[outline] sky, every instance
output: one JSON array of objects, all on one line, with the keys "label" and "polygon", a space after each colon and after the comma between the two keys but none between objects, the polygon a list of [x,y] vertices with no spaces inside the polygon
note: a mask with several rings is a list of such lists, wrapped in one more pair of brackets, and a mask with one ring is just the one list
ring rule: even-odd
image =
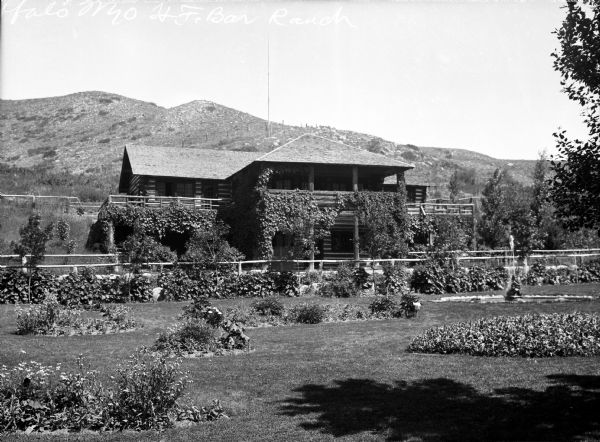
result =
[{"label": "sky", "polygon": [[428,1],[269,2],[174,0],[2,0],[0,95],[3,99],[39,98],[97,89],[170,107],[196,100],[207,100],[286,124],[319,124],[376,135],[398,143],[468,149],[502,159],[535,159],[542,150],[553,152],[553,134],[560,126],[573,136],[586,137],[579,107],[561,92],[560,75],[553,70],[551,53],[558,45],[552,31],[559,27],[564,16],[563,2],[550,0]]}]

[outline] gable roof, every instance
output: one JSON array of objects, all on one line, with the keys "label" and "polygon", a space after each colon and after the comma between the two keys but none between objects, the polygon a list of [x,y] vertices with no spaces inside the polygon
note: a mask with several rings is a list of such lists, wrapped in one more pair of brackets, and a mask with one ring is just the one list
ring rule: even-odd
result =
[{"label": "gable roof", "polygon": [[259,152],[246,152],[161,146],[127,145],[125,151],[134,175],[144,175],[186,178],[215,179],[223,180],[250,164],[263,154]]},{"label": "gable roof", "polygon": [[389,167],[394,168],[410,169],[414,167],[413,165],[399,161],[381,154],[374,153],[352,146],[316,135],[310,134],[304,134],[297,138],[286,143],[272,151],[261,156],[256,161],[293,163],[328,164]]}]

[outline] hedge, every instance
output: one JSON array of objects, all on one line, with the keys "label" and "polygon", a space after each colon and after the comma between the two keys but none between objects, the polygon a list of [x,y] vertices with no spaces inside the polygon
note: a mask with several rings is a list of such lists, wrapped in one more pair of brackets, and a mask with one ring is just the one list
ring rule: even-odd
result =
[{"label": "hedge", "polygon": [[292,296],[297,296],[299,292],[299,281],[292,272],[282,272],[248,273],[240,275],[216,271],[191,270],[187,272],[176,267],[172,272],[160,274],[156,279],[142,275],[127,276],[123,274],[99,279],[91,270],[59,276],[40,270],[33,272],[31,276],[31,295],[29,295],[29,275],[24,273],[19,269],[10,269],[0,272],[0,304],[29,303],[41,303],[49,293],[55,293],[60,303],[66,305],[90,305],[99,303],[147,302],[152,299],[152,288],[157,287],[163,288],[162,299],[169,301],[184,301],[201,297],[218,298]]},{"label": "hedge", "polygon": [[[162,299],[170,301],[184,301],[201,297],[212,298],[246,298],[282,296],[298,296],[300,291],[299,277],[290,272],[273,272],[237,274],[225,271],[175,268],[170,272],[160,274],[157,278],[140,275],[121,275],[99,278],[89,270],[64,276],[57,276],[41,270],[34,271],[30,276],[19,269],[5,269],[0,272],[0,304],[15,303],[41,303],[48,293],[55,293],[62,304],[82,304],[136,302],[149,302],[152,298],[152,288],[163,287]],[[397,291],[403,286],[406,277],[411,289],[419,293],[434,294],[469,292],[503,289],[508,279],[507,271],[503,267],[494,268],[474,267],[468,268],[444,266],[433,261],[416,267],[410,277],[396,274],[388,270],[382,279],[383,286],[377,286],[381,295]],[[553,268],[535,264],[523,281],[529,285],[554,284],[569,284],[579,282],[600,282],[600,261],[594,261],[577,268]],[[351,284],[357,276],[350,272]]]}]

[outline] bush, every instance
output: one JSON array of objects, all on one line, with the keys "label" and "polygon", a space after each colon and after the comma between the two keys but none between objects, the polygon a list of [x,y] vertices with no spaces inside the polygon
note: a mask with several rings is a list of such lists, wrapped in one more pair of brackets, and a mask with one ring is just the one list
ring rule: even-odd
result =
[{"label": "bush", "polygon": [[121,250],[129,257],[129,262],[139,264],[154,262],[174,262],[178,256],[167,247],[161,244],[151,237],[146,235],[139,234],[135,234],[128,237],[121,245]]},{"label": "bush", "polygon": [[29,297],[29,275],[21,271],[21,269],[7,269],[0,272],[0,304],[9,303],[26,303],[30,302],[34,304],[42,302],[47,294],[54,292],[58,285],[56,277],[42,270],[34,270],[31,275],[31,297]]},{"label": "bush", "polygon": [[383,281],[377,284],[377,294],[390,296],[397,295],[401,295],[409,291],[409,275],[404,267],[387,265],[383,267]]},{"label": "bush", "polygon": [[430,329],[412,341],[408,347],[408,351],[432,353],[461,353],[479,356],[514,356],[537,357],[566,356],[589,356],[600,355],[600,314],[572,313],[570,314],[532,314],[509,317],[502,316],[485,318],[470,322],[460,322]]},{"label": "bush", "polygon": [[17,309],[17,334],[64,335],[83,334],[112,333],[134,329],[138,325],[131,314],[131,309],[123,306],[106,305],[100,306],[99,310],[101,314],[101,318],[91,318],[83,319],[81,315],[83,311],[72,308],[66,308],[59,303],[55,295],[49,295],[42,304],[32,306],[26,310]]},{"label": "bush", "polygon": [[188,276],[186,272],[179,268],[175,268],[172,272],[160,274],[157,281],[157,285],[163,289],[162,293],[165,300],[172,301],[183,301],[192,299],[202,296],[202,286],[198,284]]},{"label": "bush", "polygon": [[218,345],[215,328],[205,323],[191,322],[186,322],[184,324],[161,333],[152,347],[153,350],[170,354],[181,354],[199,352],[213,352],[218,349]]},{"label": "bush", "polygon": [[110,417],[111,425],[114,429],[159,430],[172,426],[177,408],[177,401],[182,395],[186,386],[190,383],[187,377],[179,368],[179,362],[167,359],[163,356],[153,356],[139,352],[131,357],[124,365],[118,368],[115,383],[116,390],[111,396],[107,411]]},{"label": "bush", "polygon": [[302,304],[293,307],[289,310],[288,317],[292,322],[302,323],[309,324],[316,324],[320,323],[324,321],[326,317],[326,309],[320,305],[312,304]]},{"label": "bush", "polygon": [[448,265],[449,263],[431,259],[422,265],[415,267],[410,282],[410,287],[419,293],[432,294],[455,293],[503,289],[508,277],[508,273],[503,267],[491,268],[486,268],[475,266],[468,269],[461,267]]},{"label": "bush", "polygon": [[252,308],[260,314],[263,315],[282,316],[284,311],[284,306],[282,302],[275,298],[264,298],[266,299],[258,300],[254,301],[251,305]]},{"label": "bush", "polygon": [[118,368],[115,383],[102,382],[95,371],[89,369],[82,357],[77,359],[77,371],[63,372],[59,366],[45,366],[36,362],[21,363],[13,368],[0,367],[0,432],[49,432],[58,430],[79,431],[83,430],[104,431],[132,429],[136,430],[149,429],[159,430],[173,425],[175,420],[187,420],[196,422],[216,419],[224,415],[218,402],[207,408],[185,407],[177,402],[188,382],[186,375],[180,371],[178,362],[147,354],[137,353],[125,364]]},{"label": "bush", "polygon": [[377,317],[401,317],[402,313],[401,307],[399,301],[393,297],[389,296],[379,296],[370,303],[369,307],[371,314]]},{"label": "bush", "polygon": [[31,307],[25,310],[17,310],[17,334],[23,335],[30,334],[40,334],[44,335],[57,333],[57,330],[64,328],[74,328],[82,326],[82,320],[79,311],[64,308],[57,300],[53,294],[46,298],[42,304]]},{"label": "bush", "polygon": [[362,273],[355,273],[353,269],[347,265],[343,264],[339,266],[334,274],[328,276],[320,288],[319,295],[325,297],[350,297],[359,296],[362,286],[357,285],[357,281],[362,283]]}]

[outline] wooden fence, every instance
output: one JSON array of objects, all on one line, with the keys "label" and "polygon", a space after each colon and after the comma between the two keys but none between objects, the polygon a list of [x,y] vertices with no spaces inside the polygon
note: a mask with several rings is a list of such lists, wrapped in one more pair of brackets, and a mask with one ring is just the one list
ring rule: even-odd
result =
[{"label": "wooden fence", "polygon": [[[411,252],[410,258],[394,259],[362,259],[358,260],[340,259],[305,260],[251,260],[230,262],[222,264],[230,264],[236,268],[238,273],[249,271],[262,271],[268,268],[276,270],[299,272],[310,270],[329,270],[334,269],[341,264],[358,265],[378,268],[385,264],[412,267],[426,261],[426,257],[420,252]],[[133,265],[117,254],[79,254],[63,255],[47,255],[42,263],[35,267],[61,273],[77,272],[81,268],[91,268],[101,273],[120,273]],[[569,249],[571,250],[537,251],[527,257],[527,265],[531,265],[537,262],[542,262],[547,265],[581,265],[589,261],[600,258],[600,249]],[[523,265],[508,250],[497,250],[493,251],[468,251],[454,257],[460,264],[466,267],[475,265],[511,267],[517,265]],[[18,255],[0,255],[0,268],[27,268],[27,257],[22,258]],[[195,265],[191,262],[146,262],[141,267],[151,271],[162,271],[175,265],[182,266]],[[478,256],[482,253],[488,253],[484,256]]]}]

